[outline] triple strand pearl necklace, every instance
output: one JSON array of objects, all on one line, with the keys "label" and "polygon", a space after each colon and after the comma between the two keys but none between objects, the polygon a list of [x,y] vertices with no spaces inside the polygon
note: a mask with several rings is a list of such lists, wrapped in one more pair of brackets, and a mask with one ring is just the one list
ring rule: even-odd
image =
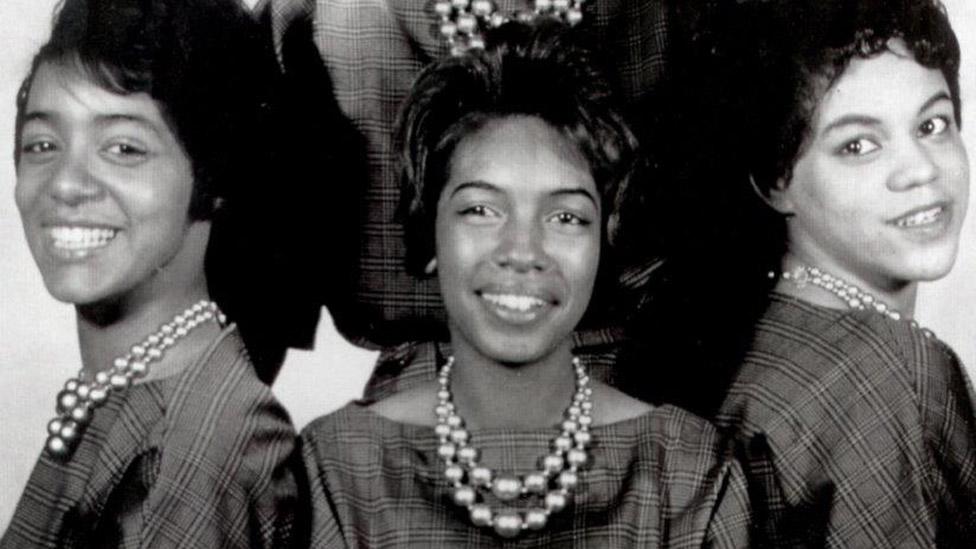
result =
[{"label": "triple strand pearl necklace", "polygon": [[489,29],[498,27],[512,19],[524,22],[528,22],[540,16],[548,16],[556,18],[573,27],[583,20],[582,4],[585,0],[534,0],[532,10],[521,11],[508,15],[498,11],[493,0],[436,0],[433,4],[433,11],[441,19],[438,28],[441,35],[448,43],[452,56],[460,56],[471,50],[481,50],[485,48],[484,33]]},{"label": "triple strand pearl necklace", "polygon": [[[803,288],[808,284],[821,288],[835,295],[847,304],[849,308],[856,310],[865,310],[870,309],[896,320],[906,320],[901,313],[873,295],[846,281],[828,273],[818,268],[802,265],[782,273],[782,278],[792,283],[799,288]],[[920,327],[914,319],[906,319],[912,326],[921,330],[926,337],[932,337],[932,331]],[[770,274],[775,276],[775,272]]]},{"label": "triple strand pearl necklace", "polygon": [[[560,433],[551,441],[552,451],[542,458],[540,470],[521,476],[510,474],[498,474],[491,469],[479,464],[480,451],[470,444],[470,433],[465,429],[464,421],[456,411],[450,386],[450,374],[455,361],[452,355],[441,368],[438,377],[438,402],[435,411],[438,423],[434,429],[440,443],[437,451],[445,466],[444,475],[453,488],[453,499],[456,504],[466,508],[473,524],[480,527],[492,527],[499,536],[510,538],[525,530],[538,530],[545,527],[550,515],[566,508],[573,489],[579,484],[578,470],[589,460],[587,447],[591,442],[592,409],[590,379],[578,358],[573,357],[572,364],[576,377],[576,389],[560,427]],[[511,506],[518,498],[532,500],[519,511]],[[489,504],[490,499],[500,504],[497,508]]]},{"label": "triple strand pearl necklace", "polygon": [[223,325],[226,319],[213,301],[201,300],[177,315],[139,343],[132,346],[125,355],[115,358],[110,368],[97,372],[90,381],[82,370],[77,377],[68,380],[55,399],[57,416],[48,423],[48,438],[45,447],[49,455],[62,459],[69,456],[89,423],[95,410],[106,402],[111,392],[127,389],[136,380],[146,376],[152,363],[161,360],[165,351],[187,336],[194,328],[212,319]]}]

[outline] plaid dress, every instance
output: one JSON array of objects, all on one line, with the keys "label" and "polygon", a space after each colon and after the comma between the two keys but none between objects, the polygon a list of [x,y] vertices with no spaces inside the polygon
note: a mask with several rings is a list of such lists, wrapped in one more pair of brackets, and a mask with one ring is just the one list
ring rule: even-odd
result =
[{"label": "plaid dress", "polygon": [[758,323],[754,342],[717,418],[718,425],[732,430],[751,457],[746,458],[745,468],[759,491],[753,501],[758,521],[773,546],[850,547],[972,547],[976,540],[976,411],[973,390],[955,354],[944,343],[907,323],[866,311],[834,310],[773,292],[767,312]]},{"label": "plaid dress", "polygon": [[[354,265],[336,265],[336,258],[330,255],[331,268],[353,270],[353,307],[330,307],[338,329],[355,343],[391,346],[406,341],[438,338],[443,330],[443,311],[435,278],[418,279],[405,273],[403,228],[394,218],[400,194],[394,142],[394,125],[401,104],[421,69],[432,61],[448,55],[448,47],[438,33],[432,0],[268,0],[267,18],[280,51],[284,36],[298,24],[311,23],[311,34],[322,64],[327,70],[338,106],[365,140],[369,177],[358,204],[337,204],[326,210],[331,217],[358,210],[356,224],[342,238],[358,238],[358,254]],[[592,0],[584,3],[585,18],[581,24],[594,32],[602,51],[615,65],[614,77],[625,101],[634,106],[651,96],[662,80],[667,66],[669,8],[663,0]],[[342,185],[350,182],[335,180],[327,163],[306,177],[308,185]],[[308,56],[286,57],[282,60],[286,72],[307,73]],[[533,0],[496,0],[498,10],[509,13],[530,8]]]},{"label": "plaid dress", "polygon": [[[637,418],[592,428],[594,442],[590,452],[591,463],[581,472],[581,481],[568,508],[551,516],[548,527],[505,542],[488,529],[471,526],[465,511],[451,502],[451,487],[443,476],[443,467],[436,453],[438,442],[431,427],[403,424],[381,417],[358,403],[352,403],[334,413],[319,419],[303,430],[303,449],[312,500],[312,548],[368,547],[373,548],[526,547],[615,548],[696,547],[749,547],[750,509],[745,480],[739,464],[725,453],[716,430],[703,420],[675,407],[663,406]],[[548,452],[553,429],[524,430],[473,430],[472,439],[483,452],[482,462],[498,464],[502,469],[514,471]]]},{"label": "plaid dress", "polygon": [[70,459],[61,462],[42,452],[0,545],[3,549],[107,547],[120,548],[268,548],[289,546],[298,504],[297,488],[291,462],[296,435],[287,415],[255,373],[234,327],[226,329],[198,361],[172,376],[139,384],[121,393],[114,393],[96,413]]}]

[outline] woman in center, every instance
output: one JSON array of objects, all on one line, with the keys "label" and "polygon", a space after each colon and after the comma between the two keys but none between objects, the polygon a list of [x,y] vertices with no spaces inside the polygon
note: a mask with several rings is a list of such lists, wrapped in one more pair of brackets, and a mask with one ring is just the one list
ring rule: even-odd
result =
[{"label": "woman in center", "polygon": [[376,401],[355,401],[303,430],[304,455],[312,490],[312,547],[419,547],[496,546],[506,538],[519,547],[747,547],[749,504],[742,471],[709,423],[672,406],[651,407],[588,375],[586,362],[574,356],[572,333],[588,309],[597,279],[611,278],[607,227],[617,225],[613,209],[637,163],[636,142],[615,108],[605,80],[573,33],[554,21],[505,24],[486,35],[486,48],[434,63],[420,75],[403,110],[400,127],[409,266],[420,276],[437,274],[448,318],[449,347],[433,378]]}]

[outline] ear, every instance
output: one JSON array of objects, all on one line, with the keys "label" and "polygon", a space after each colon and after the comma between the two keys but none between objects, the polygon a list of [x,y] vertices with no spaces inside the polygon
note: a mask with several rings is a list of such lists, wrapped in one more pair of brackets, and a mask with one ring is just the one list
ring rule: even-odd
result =
[{"label": "ear", "polygon": [[772,209],[784,216],[790,216],[794,214],[793,207],[788,188],[788,182],[783,178],[778,178],[774,186],[765,192],[759,187],[752,174],[749,174],[749,180],[755,195]]},{"label": "ear", "polygon": [[435,257],[424,267],[424,274],[431,275],[435,273],[437,268],[437,261]]}]

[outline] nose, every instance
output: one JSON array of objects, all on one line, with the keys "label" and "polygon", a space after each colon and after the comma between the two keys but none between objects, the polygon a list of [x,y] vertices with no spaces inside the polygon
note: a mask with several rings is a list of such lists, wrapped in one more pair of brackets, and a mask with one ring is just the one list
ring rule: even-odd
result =
[{"label": "nose", "polygon": [[501,229],[501,237],[494,255],[495,262],[499,267],[521,273],[527,273],[535,271],[541,272],[547,270],[551,264],[551,260],[545,249],[544,232],[539,223],[526,219],[516,219],[512,216]]},{"label": "nose", "polygon": [[897,155],[899,166],[892,174],[888,182],[889,189],[893,191],[902,191],[934,182],[940,174],[941,169],[934,152],[927,144],[913,138]]},{"label": "nose", "polygon": [[49,193],[57,201],[66,205],[75,206],[98,198],[102,191],[102,187],[93,173],[88,156],[81,151],[66,151],[52,171],[49,182]]}]

